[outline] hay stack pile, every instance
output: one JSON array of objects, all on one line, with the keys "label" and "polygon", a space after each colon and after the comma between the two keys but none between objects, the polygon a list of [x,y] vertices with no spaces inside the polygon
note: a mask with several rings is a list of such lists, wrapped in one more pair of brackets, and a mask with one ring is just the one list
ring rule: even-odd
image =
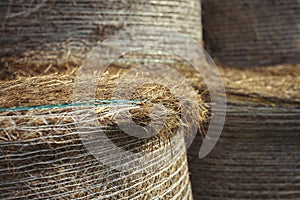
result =
[{"label": "hay stack pile", "polygon": [[300,4],[298,0],[253,0],[251,1],[237,0],[224,1],[220,0],[204,0],[202,5],[203,9],[204,38],[206,47],[211,55],[220,62],[227,65],[240,66],[252,66],[265,65],[282,64],[286,63],[291,64],[296,64],[300,62],[299,53],[300,55]]},{"label": "hay stack pile", "polygon": [[[97,106],[97,104],[79,106],[75,108],[68,105],[72,99],[72,94],[74,83],[74,76],[54,75],[29,78],[20,78],[14,81],[1,82],[0,107],[4,107],[0,113],[0,148],[1,152],[0,161],[0,199],[60,198],[67,199],[97,198],[118,199],[153,199],[157,198],[172,199],[192,199],[187,162],[184,138],[175,134],[180,124],[180,109],[175,97],[171,94],[169,90],[160,86],[150,85],[141,86],[132,98],[144,102],[137,102],[115,105],[107,103]],[[96,120],[97,126],[87,126],[85,130],[91,133],[102,130],[113,143],[127,151],[142,153],[153,153],[143,171],[134,168],[130,171],[119,171],[98,160],[90,153],[82,142],[76,122],[81,124],[85,120]],[[139,124],[147,124],[147,106],[151,106],[151,102],[163,101],[166,108],[167,120],[160,132],[155,136],[144,139],[138,139],[121,131],[113,120],[113,111],[125,109],[132,111],[134,121]],[[107,75],[100,80],[96,96],[97,100],[108,100],[114,87],[116,76]],[[88,118],[84,115],[86,110],[96,114],[97,118]],[[102,140],[103,134],[93,140],[96,144]],[[172,150],[165,149],[170,143]],[[159,168],[152,167],[159,162]],[[110,151],[110,149],[103,149],[100,151]],[[40,107],[33,106],[47,105]]]},{"label": "hay stack pile", "polygon": [[227,68],[221,68],[227,90],[228,106],[225,125],[220,139],[213,151],[205,158],[201,160],[198,159],[198,154],[202,140],[199,136],[189,150],[189,166],[191,174],[192,188],[195,199],[206,199],[210,200],[223,199],[300,199],[300,192],[299,182],[300,171],[299,165],[300,161],[300,105],[300,65],[295,66],[276,66],[264,68],[243,69]]}]

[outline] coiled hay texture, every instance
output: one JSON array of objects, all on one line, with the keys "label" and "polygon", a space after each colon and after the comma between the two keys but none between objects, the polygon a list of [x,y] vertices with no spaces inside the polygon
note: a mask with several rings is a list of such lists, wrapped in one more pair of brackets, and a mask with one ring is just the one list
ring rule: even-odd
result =
[{"label": "coiled hay texture", "polygon": [[[31,1],[26,0],[22,1],[7,1],[0,3],[0,19],[1,23],[0,30],[0,43],[1,47],[0,51],[1,65],[7,69],[2,73],[13,76],[14,71],[21,75],[30,75],[34,76],[43,72],[48,73],[58,71],[67,71],[74,66],[79,66],[82,61],[90,49],[102,41],[120,32],[134,28],[145,28],[143,29],[163,28],[186,34],[199,42],[199,46],[202,42],[202,35],[200,1],[196,0],[184,0],[180,1],[170,0],[155,1],[141,0],[131,0],[127,1],[119,0],[102,0],[98,1],[92,0],[77,0],[71,1],[67,0],[51,1]],[[24,73],[24,64],[31,68],[29,71]],[[157,36],[149,37],[149,41],[155,40]]]},{"label": "coiled hay texture", "polygon": [[[133,115],[133,119],[139,124],[147,123],[148,118],[142,106],[150,106],[153,101],[162,101],[167,109],[167,117],[165,125],[157,135],[144,139],[138,139],[128,135],[120,130],[113,120],[114,114],[111,110],[118,111],[118,105],[82,106],[75,109],[65,106],[71,102],[74,77],[50,75],[32,78],[20,78],[16,80],[1,83],[0,107],[10,108],[0,112],[0,148],[1,152],[0,159],[0,199],[31,199],[35,198],[68,199],[89,199],[93,198],[112,199],[192,199],[184,138],[175,134],[180,124],[178,103],[167,89],[160,86],[150,85],[141,86],[138,92],[134,95],[132,99],[149,100],[145,102],[135,102],[130,105],[122,104],[120,109],[130,109]],[[78,129],[76,129],[76,119],[86,119],[79,114],[88,109],[97,115],[96,119],[98,126],[84,127],[90,132],[102,130],[115,144],[127,151],[143,153],[148,152],[158,152],[156,157],[149,158],[147,166],[143,168],[147,171],[121,171],[111,168],[95,158],[87,149],[80,139]],[[106,100],[110,98],[114,78],[104,78],[100,80],[96,96],[97,100]],[[27,106],[36,106],[38,105],[49,105],[46,107],[35,109],[24,110],[12,109]],[[172,143],[172,151],[164,153],[166,145]],[[152,167],[156,163],[160,163],[159,168]],[[100,135],[95,142],[102,141]],[[101,149],[106,152],[111,149]],[[202,104],[199,97],[200,106]],[[109,152],[107,156],[112,156]]]},{"label": "coiled hay texture", "polygon": [[222,64],[238,66],[257,66],[279,64],[300,64],[300,2],[297,0],[254,0],[250,1],[236,0],[225,1],[219,0],[204,0],[202,5],[203,9],[203,17],[205,45],[211,55]]},{"label": "coiled hay texture", "polygon": [[189,164],[189,168],[191,173],[192,189],[195,199],[201,199],[213,200],[222,199],[226,200],[241,199],[288,199],[292,200],[300,198],[300,190],[299,183],[300,170],[299,166],[300,162],[300,111],[300,65],[296,66],[278,66],[263,68],[257,68],[246,70],[227,68],[222,69],[224,80],[227,90],[227,96],[228,104],[226,120],[224,128],[220,138],[216,146],[210,154],[204,159],[198,159],[198,152],[203,139],[197,137],[188,152]]}]

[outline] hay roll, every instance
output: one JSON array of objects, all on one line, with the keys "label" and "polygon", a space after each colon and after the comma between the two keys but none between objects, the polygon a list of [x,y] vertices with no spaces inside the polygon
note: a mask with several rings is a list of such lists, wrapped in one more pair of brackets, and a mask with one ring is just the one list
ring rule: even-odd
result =
[{"label": "hay roll", "polygon": [[0,15],[1,23],[0,32],[1,44],[0,57],[11,57],[19,59],[19,62],[26,63],[48,63],[81,62],[89,50],[99,42],[113,35],[125,30],[133,28],[149,28],[153,27],[164,28],[187,34],[201,43],[202,38],[200,8],[200,2],[196,0],[170,1],[165,0],[161,1],[133,0],[128,1],[116,0],[108,0],[96,1],[92,0],[82,1],[72,1],[63,0],[59,1],[26,1],[21,3],[17,3],[13,1],[0,3]]},{"label": "hay roll", "polygon": [[268,65],[286,63],[294,64],[300,62],[300,4],[298,0],[284,1],[286,0],[254,0],[250,1],[236,0],[227,1],[213,0],[205,0],[203,3],[203,13],[204,35],[206,48],[215,59],[224,64],[244,66],[253,66]]},{"label": "hay roll", "polygon": [[249,199],[253,200],[264,199],[281,199],[292,200],[300,198],[299,187],[300,182],[298,178],[300,174],[299,166],[300,158],[299,152],[300,134],[300,109],[293,107],[289,108],[280,106],[274,107],[243,104],[235,102],[231,102],[228,107],[227,120],[220,139],[214,150],[205,158],[201,160],[197,160],[197,154],[191,152],[198,150],[201,143],[201,138],[196,139],[196,144],[190,150],[191,159],[189,161],[194,197],[201,197],[208,200],[225,199]]},{"label": "hay roll", "polygon": [[300,98],[299,91],[300,81],[299,77],[300,73],[300,65],[296,66],[282,66],[244,70],[236,69],[222,69],[227,90],[228,105],[225,125],[219,141],[213,150],[206,158],[199,160],[198,155],[199,148],[202,142],[200,137],[196,138],[188,153],[189,157],[189,166],[191,174],[192,188],[195,198],[202,198],[210,200],[225,199],[231,200],[246,199],[256,200],[261,199],[288,199],[292,200],[300,198],[299,188],[300,182],[298,178],[300,174],[300,170],[299,166],[300,160],[300,133]]},{"label": "hay roll", "polygon": [[[151,100],[165,102],[167,116],[165,125],[158,134],[149,138],[141,139],[126,134],[115,124],[113,117],[115,113],[124,109],[124,103],[119,109],[117,105],[104,104],[98,107],[93,104],[85,106],[80,105],[77,109],[68,106],[72,98],[72,92],[74,85],[74,77],[53,75],[31,78],[21,78],[15,81],[1,82],[0,107],[8,108],[0,111],[0,199],[31,199],[35,198],[72,199],[89,199],[93,198],[108,199],[192,199],[186,154],[185,139],[180,135],[175,134],[179,124],[178,118],[179,114],[178,105],[173,96],[164,88],[146,85],[139,89],[133,98],[150,98],[146,105],[151,106]],[[97,133],[101,130],[115,145],[129,152],[145,154],[150,153],[142,172],[140,167],[134,168],[130,171],[123,171],[111,167],[104,160],[119,161],[120,156],[112,157],[110,148],[103,148],[98,152],[106,155],[102,160],[98,159],[82,141],[81,134],[86,134]],[[113,81],[116,76],[112,79],[105,77],[99,81],[99,88],[97,92],[97,99],[107,101],[113,88]],[[131,105],[126,105],[130,110],[136,123],[147,123],[147,112],[140,108],[143,104],[137,102]],[[92,144],[104,141],[105,136],[100,134],[88,143]],[[87,117],[85,110],[98,114],[93,118]],[[77,129],[76,124],[86,123],[84,129]],[[172,151],[166,149],[167,144],[172,146]],[[97,125],[89,125],[92,119]],[[129,160],[129,164],[135,160]],[[158,162],[159,168],[155,167]]]}]

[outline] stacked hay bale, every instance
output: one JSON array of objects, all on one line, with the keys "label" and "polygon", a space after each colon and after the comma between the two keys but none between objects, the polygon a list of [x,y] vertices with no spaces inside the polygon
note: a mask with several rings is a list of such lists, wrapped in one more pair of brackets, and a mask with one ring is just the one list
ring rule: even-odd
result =
[{"label": "stacked hay bale", "polygon": [[[0,107],[4,107],[0,113],[0,148],[1,152],[0,161],[0,199],[60,198],[67,199],[97,198],[110,199],[192,199],[186,155],[184,138],[176,134],[177,130],[180,125],[179,116],[180,109],[175,97],[167,89],[160,86],[143,85],[132,98],[136,101],[116,105],[107,103],[110,98],[116,76],[105,76],[99,82],[99,88],[96,95],[97,101],[106,103],[80,104],[76,108],[71,104],[74,76],[50,75],[31,78],[20,78],[14,81],[1,82],[1,92]],[[133,168],[128,171],[111,168],[104,160],[113,155],[109,154],[102,160],[98,160],[82,142],[77,124],[93,119],[98,126],[86,126],[85,130],[90,133],[102,131],[113,143],[127,151],[138,153],[153,153],[153,157],[149,158],[143,172]],[[145,109],[154,101],[163,101],[166,108],[167,120],[164,126],[158,134],[152,137],[144,139],[138,139],[121,131],[112,119],[116,112],[126,109],[132,112],[134,120],[139,124],[146,124],[148,119]],[[87,118],[85,110],[89,110],[97,116],[96,118]],[[100,135],[90,142],[97,144],[105,137]],[[169,145],[173,148],[171,152],[165,147]],[[102,151],[111,151],[111,149],[102,149]],[[153,167],[157,162],[160,167]]]},{"label": "stacked hay bale", "polygon": [[227,90],[227,95],[228,105],[225,125],[219,141],[213,151],[206,158],[199,160],[198,154],[202,141],[200,136],[195,140],[189,151],[189,166],[191,174],[192,188],[195,199],[261,199],[299,199],[300,195],[299,178],[300,148],[299,144],[300,140],[300,98],[299,94],[300,88],[300,65],[294,66],[276,66],[264,68],[243,69],[229,68],[221,68]]},{"label": "stacked hay bale", "polygon": [[[142,28],[146,29],[157,28],[165,28],[174,31],[184,33],[190,36],[201,44],[202,36],[200,2],[196,0],[190,1],[186,0],[182,1],[169,1],[165,0],[161,1],[133,0],[128,1],[116,0],[106,1],[108,0],[96,1],[92,0],[84,1],[73,1],[62,0],[58,1],[26,1],[21,3],[13,1],[2,2],[0,5],[0,15],[1,25],[0,30],[1,44],[0,54],[1,62],[7,69],[3,74],[11,74],[17,72],[22,75],[26,75],[24,68],[25,64],[30,70],[30,75],[36,75],[42,73],[61,71],[68,71],[75,66],[79,66],[82,61],[93,46],[106,39],[125,30],[129,30],[133,28]],[[156,36],[148,40],[155,40]]]},{"label": "stacked hay bale", "polygon": [[296,64],[300,62],[299,56],[300,52],[300,4],[298,0],[284,1],[286,0],[254,0],[250,1],[236,0],[227,1],[213,0],[204,0],[202,5],[203,9],[203,17],[205,45],[211,55],[221,63],[228,65],[249,66],[283,64],[285,63]]}]

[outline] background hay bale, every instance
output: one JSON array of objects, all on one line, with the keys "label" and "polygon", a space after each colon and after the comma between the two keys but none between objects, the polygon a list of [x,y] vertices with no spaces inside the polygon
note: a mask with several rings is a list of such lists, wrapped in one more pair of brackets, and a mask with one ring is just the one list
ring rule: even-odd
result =
[{"label": "background hay bale", "polygon": [[[294,108],[277,106],[276,108],[265,105],[251,105],[238,102],[230,102],[228,109],[227,119],[220,140],[212,152],[205,158],[201,160],[197,160],[197,153],[190,156],[189,163],[191,175],[192,187],[194,198],[213,199],[300,199],[299,188],[299,164],[300,160],[299,151],[299,145],[300,139],[299,135],[300,125],[300,108]],[[197,152],[201,143],[201,138],[198,138],[189,150],[191,152]]]},{"label": "background hay bale", "polygon": [[[6,66],[8,68],[4,74],[18,72],[22,76],[25,68],[29,69],[29,75],[37,75],[41,72],[65,71],[66,65],[79,66],[89,50],[98,43],[122,31],[134,28],[166,28],[175,31],[187,34],[202,44],[202,35],[200,3],[198,0],[170,1],[165,0],[161,1],[131,0],[127,1],[119,0],[106,0],[96,1],[92,0],[84,1],[73,1],[61,0],[59,1],[9,1],[0,3],[0,19],[1,23],[0,30],[0,44],[2,48],[0,50],[1,65]],[[19,72],[21,67],[23,71]],[[62,67],[55,67],[58,65]]]},{"label": "background hay bale", "polygon": [[202,4],[203,10],[203,17],[205,45],[211,56],[221,63],[236,66],[255,66],[279,64],[287,63],[292,64],[300,63],[300,4],[298,0],[284,1],[286,0],[254,0],[250,1],[236,0],[227,1],[213,0],[204,0]]},{"label": "background hay bale", "polygon": [[[92,132],[101,129],[119,146],[129,151],[147,152],[166,152],[165,146],[172,141],[172,151],[167,154],[173,158],[168,162],[164,153],[158,153],[157,157],[149,158],[149,165],[145,166],[146,172],[135,171],[131,172],[124,172],[113,169],[93,157],[83,144],[76,129],[74,116],[79,114],[86,109],[93,109],[93,106],[82,107],[78,110],[63,106],[40,109],[16,110],[11,108],[23,106],[46,105],[65,105],[71,101],[74,81],[74,76],[59,75],[51,75],[31,78],[20,78],[14,81],[2,82],[0,91],[0,107],[10,108],[11,110],[1,110],[0,115],[0,148],[1,152],[0,161],[0,197],[6,199],[31,198],[76,199],[89,198],[126,199],[151,199],[155,198],[174,199],[192,199],[186,155],[186,149],[183,137],[173,136],[179,124],[177,119],[179,115],[178,106],[171,95],[163,88],[146,85],[142,87],[135,98],[141,98],[160,99],[168,109],[169,116],[166,125],[159,134],[150,138],[138,140],[128,136],[115,126],[110,117],[100,120],[103,115],[108,116],[111,109],[110,105],[106,105],[98,111],[96,106],[99,118],[99,126],[88,128]],[[116,76],[107,76],[99,81],[99,88],[97,92],[97,99],[108,99]],[[138,121],[143,122],[143,109],[136,113]],[[154,162],[162,163],[161,168],[155,170],[151,168]],[[101,136],[97,139],[101,142]]]},{"label": "background hay bale", "polygon": [[255,199],[300,199],[299,186],[299,178],[300,148],[299,144],[300,140],[300,97],[299,93],[300,89],[300,65],[296,66],[276,66],[264,68],[243,69],[225,68],[221,69],[225,83],[228,103],[226,120],[222,134],[217,144],[211,153],[206,158],[199,160],[198,153],[203,140],[199,135],[190,148],[188,153],[189,169],[191,173],[192,190],[195,199]]}]

